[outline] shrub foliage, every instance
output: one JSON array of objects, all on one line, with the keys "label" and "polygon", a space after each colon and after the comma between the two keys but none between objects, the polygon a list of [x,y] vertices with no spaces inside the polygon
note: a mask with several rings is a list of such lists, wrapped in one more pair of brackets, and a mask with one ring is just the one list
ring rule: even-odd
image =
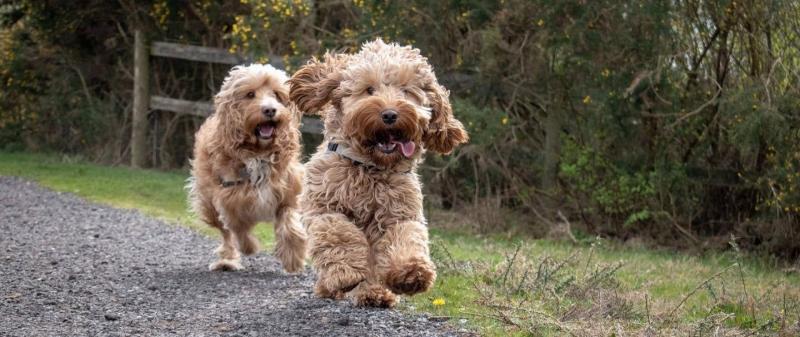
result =
[{"label": "shrub foliage", "polygon": [[[745,245],[765,247],[788,257],[798,256],[800,233],[800,111],[800,3],[788,0],[561,1],[531,0],[481,1],[476,0],[348,1],[285,0],[224,2],[206,0],[94,1],[15,0],[0,5],[0,140],[6,149],[43,149],[79,153],[105,163],[127,161],[132,79],[132,30],[142,28],[151,39],[228,48],[266,62],[278,57],[290,72],[325,50],[353,51],[364,41],[378,37],[418,46],[435,66],[440,79],[452,92],[456,113],[469,128],[473,141],[450,157],[430,157],[424,171],[432,197],[445,207],[465,207],[490,199],[515,212],[543,215],[543,219],[557,219],[558,210],[587,233],[620,236],[647,234],[664,241],[700,242],[698,237],[742,237]],[[153,60],[153,93],[196,100],[211,98],[227,68],[180,61]],[[185,165],[197,119],[157,112],[151,115],[152,166],[179,167]]]}]

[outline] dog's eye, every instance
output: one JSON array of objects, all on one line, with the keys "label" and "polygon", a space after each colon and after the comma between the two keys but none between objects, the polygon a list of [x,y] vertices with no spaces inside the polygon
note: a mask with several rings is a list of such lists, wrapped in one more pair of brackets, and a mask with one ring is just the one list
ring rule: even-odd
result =
[{"label": "dog's eye", "polygon": [[246,94],[246,98],[250,99],[255,98],[255,92],[253,91],[251,91]]},{"label": "dog's eye", "polygon": [[411,89],[405,89],[404,88],[403,93],[406,98],[415,100],[420,101],[421,99],[419,94],[415,91]]},{"label": "dog's eye", "polygon": [[373,95],[375,91],[375,89],[371,86],[369,86],[368,88],[367,86],[366,93],[369,95]]}]

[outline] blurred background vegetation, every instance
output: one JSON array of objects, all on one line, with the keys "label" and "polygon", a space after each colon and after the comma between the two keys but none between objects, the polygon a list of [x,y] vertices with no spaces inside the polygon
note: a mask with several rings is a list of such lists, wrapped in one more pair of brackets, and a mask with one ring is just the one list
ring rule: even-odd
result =
[{"label": "blurred background vegetation", "polygon": [[[521,233],[539,237],[560,235],[576,241],[599,236],[693,249],[725,249],[734,235],[740,247],[795,260],[800,251],[800,2],[789,0],[596,0],[547,1],[543,0],[453,0],[371,1],[367,0],[217,1],[204,0],[106,1],[15,0],[0,4],[0,150],[58,152],[113,165],[128,163],[133,80],[133,31],[140,28],[150,39],[225,48],[263,62],[281,62],[290,73],[325,50],[355,51],[362,42],[379,37],[418,47],[434,66],[441,82],[451,90],[455,113],[468,127],[473,141],[448,157],[429,155],[423,170],[430,207],[460,210],[475,231]],[[229,67],[177,60],[152,59],[150,88],[154,94],[191,100],[210,100]],[[164,169],[186,168],[194,132],[203,120],[196,117],[153,111],[149,117],[149,166]],[[307,150],[313,149],[315,138],[308,137]]]}]

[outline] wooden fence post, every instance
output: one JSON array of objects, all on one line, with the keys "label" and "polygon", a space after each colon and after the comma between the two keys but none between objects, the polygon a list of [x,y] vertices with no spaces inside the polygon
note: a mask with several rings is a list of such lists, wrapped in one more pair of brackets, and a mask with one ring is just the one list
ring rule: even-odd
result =
[{"label": "wooden fence post", "polygon": [[149,58],[148,45],[142,30],[135,30],[134,63],[134,81],[131,144],[131,165],[137,168],[141,168],[145,166],[146,158],[146,138],[148,125],[148,121],[147,117],[149,108],[150,95],[149,90]]}]

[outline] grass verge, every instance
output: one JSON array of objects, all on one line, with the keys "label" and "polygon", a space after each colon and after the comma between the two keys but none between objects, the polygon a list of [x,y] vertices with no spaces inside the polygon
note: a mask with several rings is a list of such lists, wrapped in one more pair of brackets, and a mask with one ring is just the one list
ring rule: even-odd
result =
[{"label": "grass verge", "polygon": [[[435,317],[465,324],[486,336],[529,335],[621,336],[628,335],[778,335],[795,336],[800,334],[800,277],[795,271],[785,270],[765,259],[749,257],[737,251],[734,239],[731,251],[698,257],[673,252],[628,248],[598,238],[581,245],[546,240],[510,239],[498,236],[484,236],[433,228],[431,232],[432,254],[440,271],[434,290],[405,300],[401,306],[406,309],[426,312]],[[134,208],[167,222],[190,227],[207,235],[217,234],[188,214],[184,186],[187,172],[164,172],[94,165],[60,155],[0,153],[0,175],[19,176],[36,181],[54,190],[73,193],[89,200],[122,208]],[[266,247],[272,246],[272,231],[266,226],[258,226],[257,234]],[[439,220],[446,218],[435,216],[430,220],[435,227]]]}]

